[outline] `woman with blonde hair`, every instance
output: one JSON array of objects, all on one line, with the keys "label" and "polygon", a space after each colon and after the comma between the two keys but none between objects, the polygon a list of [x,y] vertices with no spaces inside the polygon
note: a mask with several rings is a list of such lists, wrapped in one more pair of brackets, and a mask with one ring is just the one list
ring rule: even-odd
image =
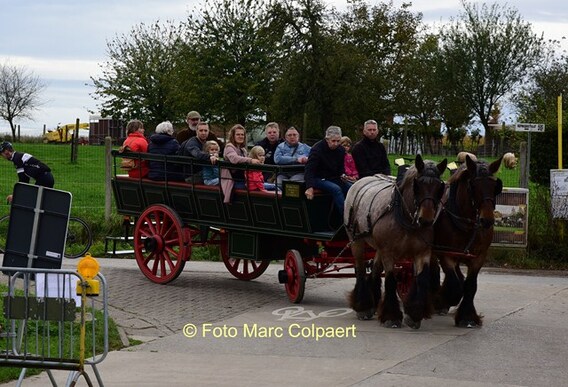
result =
[{"label": "woman with blonde hair", "polygon": [[[223,156],[224,160],[234,164],[260,164],[259,160],[248,157],[246,146],[247,141],[245,127],[239,124],[237,124],[230,129],[228,141],[224,149]],[[224,167],[221,171],[221,186],[224,196],[224,203],[230,203],[232,198],[233,188],[245,189],[245,177],[244,170],[231,170]]]}]

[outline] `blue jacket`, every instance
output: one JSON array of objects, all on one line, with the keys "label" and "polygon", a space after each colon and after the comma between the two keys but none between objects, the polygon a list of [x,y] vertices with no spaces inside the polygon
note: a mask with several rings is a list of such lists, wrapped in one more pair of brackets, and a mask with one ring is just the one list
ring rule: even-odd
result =
[{"label": "blue jacket", "polygon": [[311,147],[305,144],[300,142],[297,146],[291,147],[287,142],[283,142],[278,145],[275,152],[274,157],[275,164],[294,164],[298,163],[297,159],[303,156],[309,156],[310,151]]},{"label": "blue jacket", "polygon": [[[149,169],[148,178],[154,180],[179,180],[183,180],[183,175],[180,167],[181,166],[174,164],[168,162],[166,167],[163,162],[155,161],[149,161]],[[169,135],[161,133],[151,135],[148,147],[148,153],[166,155],[176,155],[177,152],[180,146],[176,139]]]}]

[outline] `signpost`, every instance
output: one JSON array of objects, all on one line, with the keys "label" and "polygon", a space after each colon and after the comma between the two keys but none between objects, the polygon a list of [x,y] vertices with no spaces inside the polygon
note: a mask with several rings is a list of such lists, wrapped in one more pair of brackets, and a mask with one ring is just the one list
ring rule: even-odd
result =
[{"label": "signpost", "polygon": [[531,132],[539,132],[543,133],[545,130],[545,124],[529,123],[515,123],[515,131],[522,132],[528,132],[528,136],[527,165],[527,170],[530,170],[531,144]]},{"label": "signpost", "polygon": [[515,131],[526,132],[544,132],[545,130],[545,124],[525,123],[516,123],[515,127]]}]

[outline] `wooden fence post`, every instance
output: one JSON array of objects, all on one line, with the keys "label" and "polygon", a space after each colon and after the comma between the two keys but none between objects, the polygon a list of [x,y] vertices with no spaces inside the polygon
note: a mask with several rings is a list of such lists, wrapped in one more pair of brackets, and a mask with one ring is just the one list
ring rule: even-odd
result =
[{"label": "wooden fence post", "polygon": [[105,221],[109,222],[111,218],[111,206],[112,198],[111,179],[112,173],[111,175],[112,161],[111,155],[112,145],[112,138],[108,136],[105,139]]},{"label": "wooden fence post", "polygon": [[519,186],[522,188],[528,188],[529,173],[530,163],[528,159],[528,153],[527,142],[521,142],[519,152],[519,166],[520,170],[519,177]]}]

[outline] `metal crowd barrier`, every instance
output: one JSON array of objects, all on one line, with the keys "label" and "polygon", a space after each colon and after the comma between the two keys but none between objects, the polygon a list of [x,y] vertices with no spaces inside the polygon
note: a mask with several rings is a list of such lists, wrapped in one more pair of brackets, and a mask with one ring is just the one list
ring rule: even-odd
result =
[{"label": "metal crowd barrier", "polygon": [[65,370],[69,372],[65,386],[74,386],[82,375],[89,386],[93,385],[85,367],[90,365],[100,387],[104,385],[96,365],[103,361],[108,352],[108,311],[107,284],[103,275],[97,273],[95,278],[100,284],[98,296],[88,296],[90,283],[78,273],[71,270],[0,267],[4,275],[0,275],[0,284],[3,288],[3,314],[0,318],[0,367],[22,367],[17,386],[21,386],[28,368],[45,369],[53,386],[58,386],[51,370]]}]

